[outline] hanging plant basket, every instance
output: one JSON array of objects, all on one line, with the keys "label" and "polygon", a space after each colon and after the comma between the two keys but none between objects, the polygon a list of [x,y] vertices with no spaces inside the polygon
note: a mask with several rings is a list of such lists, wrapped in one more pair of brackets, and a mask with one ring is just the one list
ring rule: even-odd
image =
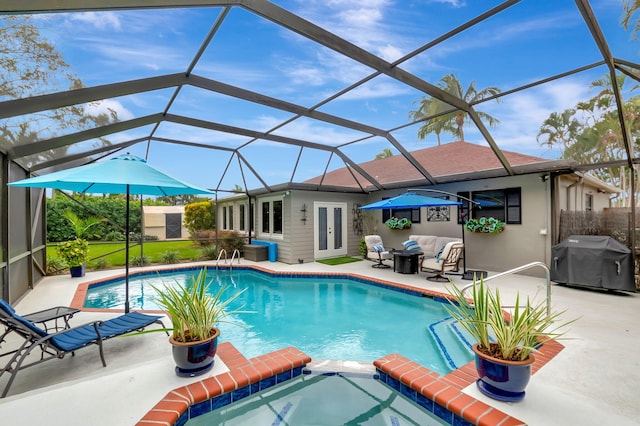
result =
[{"label": "hanging plant basket", "polygon": [[465,224],[465,229],[470,232],[479,233],[493,234],[497,234],[503,232],[505,228],[505,222],[499,220],[492,217],[488,218],[483,217],[478,219],[469,219]]},{"label": "hanging plant basket", "polygon": [[398,230],[410,229],[412,224],[410,220],[406,218],[399,219],[394,217],[392,217],[386,221],[385,224],[389,229]]}]

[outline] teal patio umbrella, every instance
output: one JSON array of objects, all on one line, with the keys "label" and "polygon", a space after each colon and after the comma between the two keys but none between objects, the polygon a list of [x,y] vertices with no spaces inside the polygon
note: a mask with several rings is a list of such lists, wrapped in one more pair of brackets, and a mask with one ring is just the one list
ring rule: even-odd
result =
[{"label": "teal patio umbrella", "polygon": [[110,159],[15,182],[9,183],[9,186],[47,188],[72,191],[82,193],[93,193],[126,194],[126,233],[125,256],[125,312],[129,312],[129,221],[130,217],[129,202],[130,195],[174,196],[172,195],[195,194],[210,195],[214,192],[184,182],[169,175],[147,164],[144,159],[127,153]]}]

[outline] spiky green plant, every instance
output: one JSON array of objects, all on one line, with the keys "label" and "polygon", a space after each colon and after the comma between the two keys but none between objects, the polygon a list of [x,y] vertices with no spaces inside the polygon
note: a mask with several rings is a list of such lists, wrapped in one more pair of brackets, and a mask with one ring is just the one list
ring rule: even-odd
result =
[{"label": "spiky green plant", "polygon": [[461,290],[453,285],[449,290],[454,298],[447,310],[473,337],[478,344],[479,351],[493,357],[505,360],[516,361],[522,361],[527,359],[532,351],[536,351],[538,346],[547,341],[557,340],[563,337],[565,333],[560,330],[578,319],[561,322],[560,318],[566,311],[548,313],[545,301],[533,305],[528,297],[524,306],[520,306],[520,294],[516,295],[515,305],[508,319],[505,315],[499,291],[497,289],[493,291],[485,285],[481,276],[479,284],[474,280],[471,302],[465,298]]},{"label": "spiky green plant", "polygon": [[243,293],[246,289],[241,290],[224,299],[228,287],[222,287],[214,294],[210,294],[209,290],[212,280],[207,279],[206,269],[204,268],[184,286],[176,280],[173,284],[164,284],[161,288],[153,287],[157,294],[155,301],[162,309],[166,311],[173,324],[172,331],[174,340],[181,342],[191,342],[205,340],[213,335],[213,329],[221,322],[234,323],[224,319],[231,315],[246,312],[239,309],[228,310],[229,305]]}]

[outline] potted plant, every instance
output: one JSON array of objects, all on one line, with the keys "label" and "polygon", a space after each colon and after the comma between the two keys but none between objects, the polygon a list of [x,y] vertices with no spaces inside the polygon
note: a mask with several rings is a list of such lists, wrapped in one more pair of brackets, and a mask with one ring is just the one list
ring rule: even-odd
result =
[{"label": "potted plant", "polygon": [[88,258],[89,248],[88,242],[84,239],[78,238],[76,239],[67,241],[58,244],[57,249],[57,254],[65,263],[69,268],[72,277],[80,277],[84,276],[86,262]]},{"label": "potted plant", "polygon": [[210,370],[213,366],[220,331],[217,325],[222,322],[234,323],[226,320],[230,315],[243,312],[239,309],[229,310],[229,305],[243,293],[246,289],[237,292],[226,298],[227,287],[222,287],[216,292],[212,294],[210,290],[212,280],[207,279],[206,269],[202,268],[197,275],[184,285],[176,281],[174,284],[165,284],[160,288],[153,287],[157,293],[156,302],[160,308],[166,311],[172,322],[172,334],[169,339],[172,346],[172,353],[176,365],[175,372],[180,376],[194,376],[202,374]]},{"label": "potted plant", "polygon": [[95,225],[104,221],[105,219],[93,216],[83,219],[79,218],[76,214],[71,211],[65,211],[62,215],[69,221],[74,231],[75,239],[60,243],[57,247],[58,256],[66,263],[69,268],[72,277],[81,277],[85,275],[86,263],[88,259],[89,247],[88,242],[85,238],[88,234],[89,229]]},{"label": "potted plant", "polygon": [[479,283],[474,279],[472,286],[473,292],[469,301],[460,289],[452,285],[449,291],[454,297],[447,309],[451,315],[476,341],[472,348],[475,354],[476,366],[479,377],[477,385],[481,392],[495,399],[512,402],[521,400],[525,395],[525,388],[531,376],[531,366],[535,359],[534,352],[545,342],[560,339],[564,334],[560,329],[576,320],[557,323],[564,312],[548,312],[545,301],[535,305],[527,298],[525,306],[520,306],[519,292],[516,296],[515,304],[509,316],[505,315],[499,291],[488,288],[481,277]]}]

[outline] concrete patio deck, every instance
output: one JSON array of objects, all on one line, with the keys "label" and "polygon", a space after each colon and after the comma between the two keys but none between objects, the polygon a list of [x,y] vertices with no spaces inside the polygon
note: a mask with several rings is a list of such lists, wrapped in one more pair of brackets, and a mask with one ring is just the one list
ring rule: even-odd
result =
[{"label": "concrete patio deck", "polygon": [[[640,414],[637,398],[637,386],[640,381],[640,360],[637,355],[640,348],[640,300],[637,294],[592,291],[552,284],[552,304],[557,311],[566,309],[568,318],[581,317],[571,326],[567,336],[572,339],[561,341],[565,348],[531,378],[524,401],[516,403],[504,403],[487,398],[472,384],[464,392],[531,425],[637,425]],[[63,360],[47,362],[19,373],[7,398],[0,400],[0,417],[2,424],[19,425],[43,424],[54,425],[133,425],[157,402],[172,389],[203,378],[181,378],[174,375],[170,349],[164,334],[153,333],[129,338],[111,339],[104,347],[108,367],[102,368],[96,351],[89,348]],[[275,271],[302,272],[338,272],[359,274],[446,293],[443,284],[425,280],[425,274],[411,275],[398,274],[389,269],[374,269],[368,261],[335,266],[312,263],[289,265],[276,262],[250,262],[243,259],[242,265],[256,264]],[[58,305],[69,305],[79,283],[119,274],[121,270],[90,272],[84,279],[72,279],[66,276],[46,277],[14,306],[19,313],[26,313]],[[492,285],[499,286],[507,300],[517,291],[537,298],[545,295],[545,280],[522,275],[513,275],[492,281]],[[72,320],[73,325],[106,318],[112,314],[80,312]],[[218,359],[210,376],[223,372],[228,368]],[[465,285],[470,283],[452,275],[455,285]],[[3,376],[0,380],[0,387],[4,387],[7,379]]]}]

